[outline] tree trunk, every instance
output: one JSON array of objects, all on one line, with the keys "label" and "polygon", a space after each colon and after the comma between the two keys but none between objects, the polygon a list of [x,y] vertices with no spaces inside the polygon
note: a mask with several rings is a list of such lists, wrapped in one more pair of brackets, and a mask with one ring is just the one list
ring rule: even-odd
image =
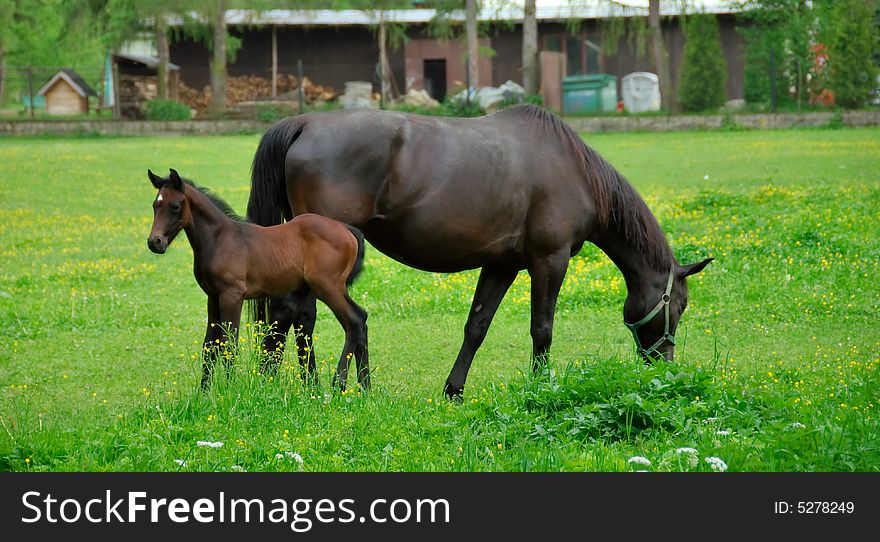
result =
[{"label": "tree trunk", "polygon": [[476,0],[466,0],[466,33],[468,57],[469,59],[468,66],[469,84],[475,88],[479,88],[479,52],[477,32],[477,15]]},{"label": "tree trunk", "polygon": [[526,0],[524,7],[523,42],[522,47],[523,86],[527,94],[535,94],[538,90],[538,83],[537,79],[538,75],[537,62],[538,38],[536,14],[536,0]]},{"label": "tree trunk", "polygon": [[388,83],[389,75],[387,71],[389,64],[387,58],[387,37],[384,19],[384,10],[380,12],[380,22],[378,35],[379,55],[379,71],[380,79],[379,84],[380,100],[383,108],[389,97],[388,95],[389,87]]},{"label": "tree trunk", "polygon": [[162,16],[156,16],[156,32],[158,60],[157,75],[157,98],[165,100],[169,97],[168,85],[169,46],[167,36],[167,24]]},{"label": "tree trunk", "polygon": [[277,35],[277,26],[272,25],[272,30],[272,97],[273,99],[277,97],[278,83],[278,58]]},{"label": "tree trunk", "polygon": [[660,16],[660,0],[649,0],[649,14],[648,19],[652,42],[652,52],[654,59],[655,67],[659,80],[662,107],[668,112],[674,112],[677,108],[677,103],[676,94],[670,71],[668,52],[664,44],[661,27]]},{"label": "tree trunk", "polygon": [[218,0],[216,4],[213,39],[213,58],[211,64],[211,82],[212,98],[211,109],[213,113],[218,114],[225,113],[227,106],[226,100],[227,80],[227,33],[225,19],[226,10],[224,0]]},{"label": "tree trunk", "polygon": [[0,45],[0,105],[4,104],[5,93],[5,51],[1,43]]}]

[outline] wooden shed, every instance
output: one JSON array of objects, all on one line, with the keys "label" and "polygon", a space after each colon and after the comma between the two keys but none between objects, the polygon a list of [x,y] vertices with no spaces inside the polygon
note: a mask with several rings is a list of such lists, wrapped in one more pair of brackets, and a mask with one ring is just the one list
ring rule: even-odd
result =
[{"label": "wooden shed", "polygon": [[88,113],[89,107],[88,100],[90,96],[97,96],[96,92],[72,69],[65,68],[56,73],[52,78],[38,90],[37,95],[45,97],[46,113],[53,115],[68,115]]},{"label": "wooden shed", "polygon": [[[104,85],[105,92],[104,101],[104,107],[112,107],[114,115],[140,119],[144,113],[143,106],[147,101],[155,99],[158,95],[157,80],[159,61],[157,57],[131,54],[114,53],[109,55],[105,66]],[[178,97],[179,66],[168,63],[168,98],[177,101]]]}]

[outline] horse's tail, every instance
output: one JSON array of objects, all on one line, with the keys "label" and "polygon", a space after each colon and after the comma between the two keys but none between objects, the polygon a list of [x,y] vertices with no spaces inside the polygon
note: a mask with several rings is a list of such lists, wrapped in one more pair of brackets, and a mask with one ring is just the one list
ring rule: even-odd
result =
[{"label": "horse's tail", "polygon": [[362,271],[365,252],[365,243],[363,233],[358,229],[352,226],[347,225],[348,228],[357,240],[358,247],[356,259],[353,267],[346,281],[347,286],[351,286],[354,281]]},{"label": "horse's tail", "polygon": [[[289,149],[303,132],[304,122],[300,117],[291,117],[277,122],[270,127],[261,139],[253,161],[251,173],[251,187],[247,210],[247,217],[250,222],[263,226],[269,226],[279,224],[293,216],[287,197],[285,167],[286,156]],[[268,299],[263,298],[249,301],[250,311],[254,321],[267,321],[268,307]]]}]

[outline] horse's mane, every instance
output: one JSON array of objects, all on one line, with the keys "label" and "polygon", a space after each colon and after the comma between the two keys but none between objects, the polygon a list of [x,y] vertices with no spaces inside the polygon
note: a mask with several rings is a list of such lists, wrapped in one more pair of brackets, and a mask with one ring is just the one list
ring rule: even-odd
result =
[{"label": "horse's mane", "polygon": [[188,179],[181,179],[187,184],[200,192],[204,195],[221,211],[228,217],[233,220],[240,222],[249,222],[246,218],[237,214],[227,202],[207,188],[199,185]]},{"label": "horse's mane", "polygon": [[612,228],[626,241],[646,256],[648,264],[660,271],[668,271],[674,259],[671,249],[656,218],[636,190],[615,168],[584,142],[582,138],[559,117],[538,106],[529,104],[516,106],[500,111],[497,115],[513,115],[532,119],[538,123],[541,130],[558,138],[568,147],[576,159],[589,184],[597,210],[599,223],[604,227]]}]

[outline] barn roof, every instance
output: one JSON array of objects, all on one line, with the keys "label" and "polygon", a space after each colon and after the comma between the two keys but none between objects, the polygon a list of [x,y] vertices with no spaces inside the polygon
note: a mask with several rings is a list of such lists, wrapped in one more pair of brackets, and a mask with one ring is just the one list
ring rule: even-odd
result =
[{"label": "barn roof", "polygon": [[[117,53],[112,53],[113,60],[117,62],[121,60],[130,64],[142,65],[147,68],[155,70],[158,69],[159,63],[159,58],[155,56],[151,56]],[[168,62],[168,69],[173,70],[177,70],[181,69],[178,65]]]},{"label": "barn roof", "polygon": [[59,79],[65,80],[81,97],[96,96],[98,95],[79,74],[72,69],[67,68],[63,68],[56,73],[53,77],[38,90],[37,95],[43,96]]},{"label": "barn roof", "polygon": [[[296,10],[280,9],[270,10],[232,9],[227,11],[226,22],[231,25],[333,26],[356,25],[374,25],[380,22],[380,10],[367,10],[345,9],[341,10],[321,9],[308,9]],[[574,19],[591,19],[621,16],[647,16],[647,0],[622,0],[611,2],[572,3],[564,0],[537,0],[536,19],[543,21],[564,21]],[[521,2],[484,0],[479,16],[479,20],[519,21],[524,17]],[[388,9],[382,15],[385,21],[401,23],[427,23],[437,14],[434,9],[417,8],[413,9]],[[737,4],[730,0],[696,0],[695,10],[715,14],[738,12]],[[687,11],[679,2],[661,2],[661,16],[681,15]],[[464,11],[450,13],[450,18],[454,20],[464,20]]]}]

